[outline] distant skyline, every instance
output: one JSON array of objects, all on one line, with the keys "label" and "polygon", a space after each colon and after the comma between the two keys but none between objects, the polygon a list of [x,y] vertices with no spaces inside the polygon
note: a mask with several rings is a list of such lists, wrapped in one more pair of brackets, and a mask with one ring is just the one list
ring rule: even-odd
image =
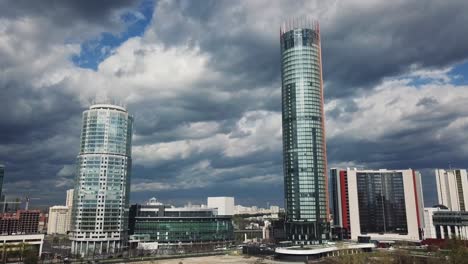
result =
[{"label": "distant skyline", "polygon": [[208,196],[235,196],[236,204],[266,206],[267,202],[283,207],[283,184],[281,126],[281,84],[279,34],[280,25],[293,14],[318,19],[321,29],[328,167],[354,167],[374,169],[415,169],[421,171],[426,206],[437,203],[434,168],[468,168],[468,37],[466,33],[468,1],[357,1],[222,1],[51,1],[0,1],[0,164],[6,165],[3,191],[10,198],[30,196],[32,208],[65,203],[66,190],[73,187],[76,157],[79,150],[81,113],[93,103],[111,100],[124,103],[135,118],[132,154],[133,160],[131,202],[141,202],[153,197],[170,204],[205,203]]}]

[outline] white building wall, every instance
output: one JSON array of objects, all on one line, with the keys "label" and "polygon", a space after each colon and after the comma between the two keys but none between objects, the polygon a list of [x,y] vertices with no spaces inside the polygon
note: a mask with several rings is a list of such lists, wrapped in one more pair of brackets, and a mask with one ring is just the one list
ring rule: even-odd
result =
[{"label": "white building wall", "polygon": [[68,189],[66,195],[66,206],[67,206],[69,210],[68,209],[67,224],[66,222],[67,227],[66,227],[68,232],[69,231],[71,230],[71,221],[72,215],[73,203],[74,189]]},{"label": "white building wall", "polygon": [[234,215],[234,197],[208,197],[207,202],[208,209],[209,208],[217,208],[218,210],[218,215]]},{"label": "white building wall", "polygon": [[53,206],[49,208],[48,225],[47,234],[67,234],[67,231],[69,231],[69,225],[68,227],[69,219],[69,208],[65,206]]},{"label": "white building wall", "polygon": [[448,207],[449,206],[448,203],[446,192],[446,181],[444,176],[443,178],[443,170],[437,170],[436,168],[435,172],[436,178],[436,186],[438,198],[438,203],[444,205]]},{"label": "white building wall", "polygon": [[[407,221],[408,233],[407,235],[402,235],[391,233],[384,234],[372,233],[365,234],[371,237],[371,239],[380,240],[398,240],[419,241],[419,232],[416,207],[417,205],[414,192],[415,188],[413,178],[413,171],[409,169],[407,170],[399,170],[396,172],[402,172],[405,201],[406,217]],[[347,171],[348,181],[348,188],[349,206],[350,218],[351,240],[357,240],[359,236],[363,235],[360,229],[359,206],[358,202],[357,183],[357,172],[378,172],[380,171],[348,169]],[[419,188],[417,185],[416,190]]]},{"label": "white building wall", "polygon": [[460,170],[460,172],[462,183],[463,195],[465,207],[465,211],[468,211],[468,179],[467,170]]},{"label": "white building wall", "polygon": [[420,227],[423,228],[425,224],[424,213],[424,202],[423,189],[422,185],[421,174],[417,171],[413,171],[415,172],[416,186],[418,200],[419,204],[419,211]]},{"label": "white building wall", "polygon": [[465,204],[465,211],[468,211],[468,185],[467,170],[452,170],[436,169],[435,172],[438,197],[438,203],[447,206],[450,210],[455,211],[460,211],[461,207],[460,202],[461,198],[458,191],[458,185],[455,171],[460,171],[462,188],[463,192],[463,200]]},{"label": "white building wall", "polygon": [[72,208],[73,202],[74,189],[69,189],[68,191],[67,189],[66,196],[66,206],[70,208]]},{"label": "white building wall", "polygon": [[434,208],[432,207],[428,208],[424,208],[424,219],[425,223],[424,228],[424,239],[433,239],[437,238],[436,233],[436,229],[433,223],[433,218],[434,212],[440,211],[446,209],[441,209],[437,207]]},{"label": "white building wall", "polygon": [[448,194],[451,206],[451,210],[458,211],[460,210],[459,198],[458,195],[456,179],[455,174],[453,171],[447,171],[447,183],[448,181],[446,193]]}]

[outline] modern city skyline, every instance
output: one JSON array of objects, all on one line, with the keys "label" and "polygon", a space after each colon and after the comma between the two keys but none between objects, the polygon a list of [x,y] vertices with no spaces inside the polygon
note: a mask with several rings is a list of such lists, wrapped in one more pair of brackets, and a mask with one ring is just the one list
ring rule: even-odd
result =
[{"label": "modern city skyline", "polygon": [[468,102],[468,38],[464,29],[468,21],[466,0],[427,1],[423,7],[416,0],[402,1],[260,1],[167,1],[137,0],[95,1],[91,10],[88,1],[21,1],[0,1],[1,37],[0,163],[6,166],[3,190],[9,201],[30,196],[33,208],[43,208],[64,203],[64,192],[73,187],[74,163],[78,152],[81,114],[94,101],[102,101],[107,98],[126,104],[128,110],[136,117],[132,155],[132,203],[140,203],[152,195],[177,206],[188,203],[206,203],[206,196],[234,196],[239,204],[262,207],[268,202],[284,207],[283,185],[281,119],[279,24],[289,17],[311,16],[320,20],[326,121],[327,159],[328,167],[411,168],[419,170],[423,177],[426,206],[438,204],[434,168],[468,168],[465,106]]},{"label": "modern city skyline", "polygon": [[72,254],[90,255],[121,251],[126,245],[128,238],[128,215],[131,171],[132,164],[131,153],[131,146],[133,119],[124,107],[108,104],[95,104],[83,113],[80,150],[77,160],[77,172],[75,178],[75,184],[73,200],[71,236],[72,244]]},{"label": "modern city skyline", "polygon": [[289,239],[299,244],[312,244],[321,243],[329,238],[328,204],[326,146],[325,137],[323,101],[322,63],[319,25],[317,21],[309,22],[303,21],[283,24],[280,29],[281,53],[282,99],[283,162],[286,218],[286,232]]}]

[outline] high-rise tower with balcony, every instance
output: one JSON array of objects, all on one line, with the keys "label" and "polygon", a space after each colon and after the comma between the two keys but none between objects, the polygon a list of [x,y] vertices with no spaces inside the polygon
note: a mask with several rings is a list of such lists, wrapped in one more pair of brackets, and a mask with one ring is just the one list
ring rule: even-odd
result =
[{"label": "high-rise tower with balcony", "polygon": [[326,149],[324,123],[322,71],[320,36],[319,26],[316,21],[296,21],[282,25],[280,29],[282,72],[282,120],[283,142],[283,155],[286,219],[286,232],[289,240],[297,244],[318,244],[329,239],[329,221],[328,206]]},{"label": "high-rise tower with balcony", "polygon": [[80,150],[77,160],[77,168],[73,198],[71,231],[72,253],[83,256],[89,255],[111,253],[120,251],[125,247],[128,236],[128,216],[131,164],[131,144],[133,119],[124,107],[106,104],[98,104],[92,106],[83,113]]}]

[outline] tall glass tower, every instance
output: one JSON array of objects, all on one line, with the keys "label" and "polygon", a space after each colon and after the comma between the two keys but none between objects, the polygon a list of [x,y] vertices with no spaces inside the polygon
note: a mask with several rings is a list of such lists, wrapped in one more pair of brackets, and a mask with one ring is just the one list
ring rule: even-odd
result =
[{"label": "tall glass tower", "polygon": [[289,240],[297,244],[318,244],[329,239],[329,226],[326,151],[324,123],[322,73],[320,35],[318,23],[306,21],[296,21],[282,25],[280,29],[282,68],[282,119],[283,141],[283,160],[285,195],[286,219],[286,231]]},{"label": "tall glass tower", "polygon": [[72,254],[86,256],[118,252],[124,248],[128,239],[128,214],[131,167],[131,144],[133,119],[123,107],[105,104],[98,104],[83,112],[80,152],[77,158],[77,169],[73,199],[71,232],[72,248]]}]

